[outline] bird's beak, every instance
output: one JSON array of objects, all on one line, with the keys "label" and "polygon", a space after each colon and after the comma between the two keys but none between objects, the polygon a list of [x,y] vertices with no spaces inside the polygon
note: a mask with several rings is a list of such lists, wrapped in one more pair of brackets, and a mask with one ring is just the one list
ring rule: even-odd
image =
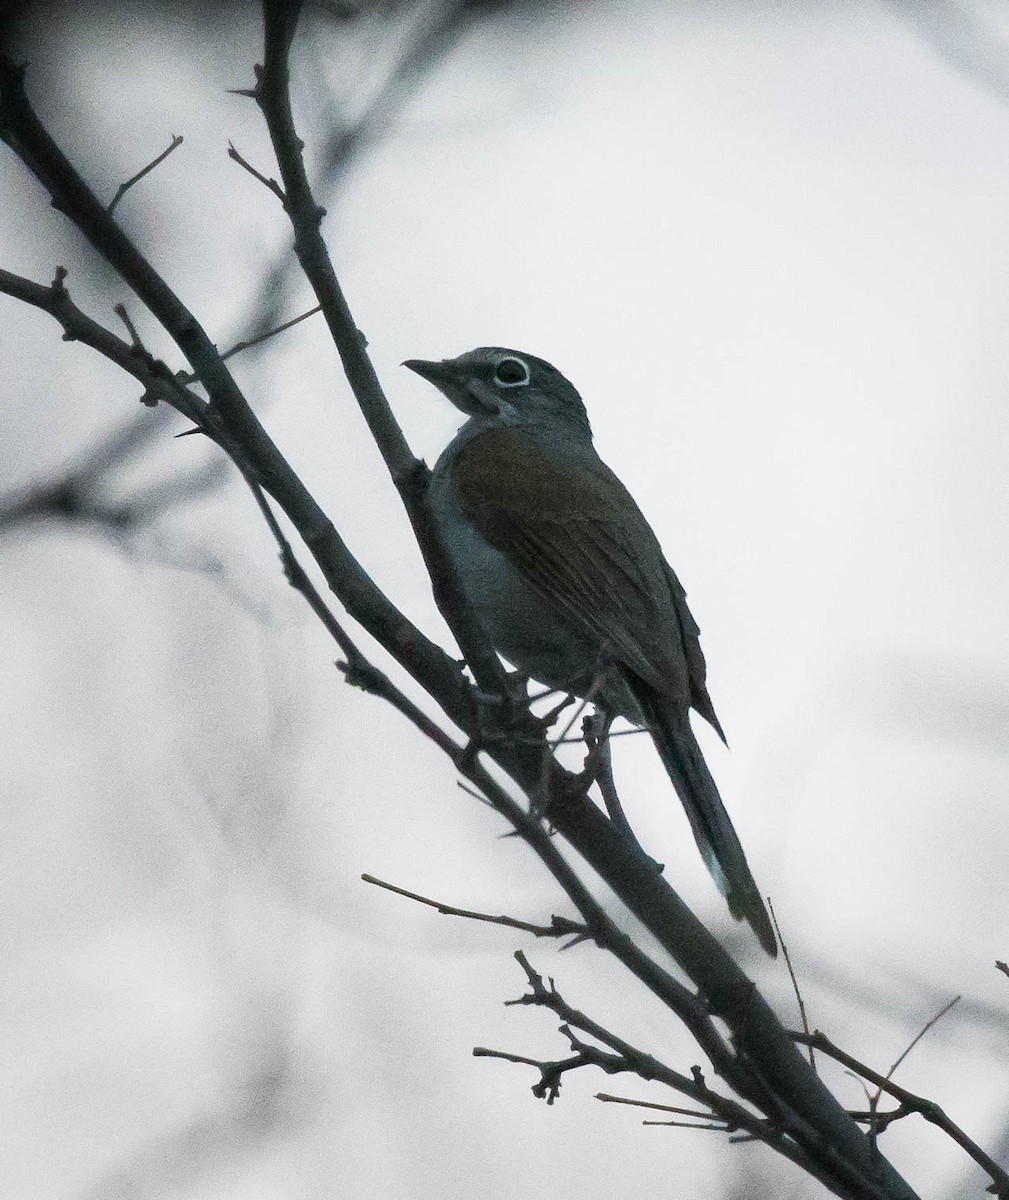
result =
[{"label": "bird's beak", "polygon": [[443,391],[447,385],[459,382],[458,372],[453,369],[455,364],[450,360],[445,360],[440,362],[416,359],[405,361],[401,364],[427,380]]},{"label": "bird's beak", "polygon": [[499,412],[497,399],[485,383],[470,377],[454,358],[440,361],[407,360],[402,364],[432,383],[461,411],[468,416],[484,416]]}]

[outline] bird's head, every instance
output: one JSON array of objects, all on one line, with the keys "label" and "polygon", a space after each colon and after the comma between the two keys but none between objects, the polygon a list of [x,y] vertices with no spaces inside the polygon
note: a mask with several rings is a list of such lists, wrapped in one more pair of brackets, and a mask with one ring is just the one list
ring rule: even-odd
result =
[{"label": "bird's head", "polygon": [[462,412],[487,424],[559,424],[592,436],[584,404],[575,388],[557,369],[544,360],[526,353],[499,347],[479,347],[455,358],[440,361],[408,360],[403,364],[432,383]]}]

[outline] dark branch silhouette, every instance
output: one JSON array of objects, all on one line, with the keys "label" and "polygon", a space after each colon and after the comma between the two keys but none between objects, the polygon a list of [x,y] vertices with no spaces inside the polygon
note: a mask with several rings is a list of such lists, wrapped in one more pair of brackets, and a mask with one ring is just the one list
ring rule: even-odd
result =
[{"label": "dark branch silhouette", "polygon": [[[709,1087],[700,1068],[680,1073],[573,1008],[518,955],[531,991],[515,1003],[548,1008],[559,1017],[572,1054],[549,1064],[501,1051],[477,1052],[537,1066],[536,1094],[555,1101],[564,1075],[586,1066],[665,1084],[700,1105],[709,1127],[763,1141],[838,1196],[858,1200],[914,1200],[917,1194],[880,1152],[875,1135],[898,1115],[871,1111],[870,1135],[859,1127],[866,1115],[846,1112],[796,1046],[814,1044],[941,1128],[989,1172],[998,1195],[1007,1196],[1004,1173],[933,1104],[870,1072],[822,1036],[787,1031],[753,983],[683,902],[620,823],[603,812],[590,793],[598,775],[597,747],[589,748],[585,770],[572,773],[556,761],[546,727],[512,686],[459,586],[427,506],[427,468],[413,455],[390,408],[334,269],[320,226],[324,212],[308,179],[290,102],[288,53],[298,25],[299,5],[288,0],[264,0],[264,56],[249,94],[262,110],[276,157],[279,183],[254,168],[252,172],[282,203],[293,230],[295,257],[317,300],[345,373],[410,519],[438,603],[474,681],[380,592],[267,433],[207,332],[102,205],[43,125],[27,99],[22,68],[0,57],[0,135],[36,177],[55,208],[72,221],[169,334],[188,369],[175,371],[145,348],[124,307],[128,342],[86,315],[70,300],[62,267],[48,287],[2,271],[0,290],[55,317],[67,336],[87,343],[142,385],[145,404],[164,404],[181,413],[223,450],[247,483],[277,544],[286,576],[339,646],[347,681],[386,700],[451,759],[464,779],[499,814],[548,869],[579,915],[566,931],[610,954],[682,1021],[736,1100]],[[441,711],[436,720],[424,713],[387,674],[365,656],[307,576],[273,510],[283,512],[341,607],[421,686]],[[613,921],[582,876],[571,849],[607,884],[690,981],[685,985]],[[548,927],[449,908],[406,890],[380,885],[447,912],[539,933]],[[197,379],[210,399],[191,389]]]}]

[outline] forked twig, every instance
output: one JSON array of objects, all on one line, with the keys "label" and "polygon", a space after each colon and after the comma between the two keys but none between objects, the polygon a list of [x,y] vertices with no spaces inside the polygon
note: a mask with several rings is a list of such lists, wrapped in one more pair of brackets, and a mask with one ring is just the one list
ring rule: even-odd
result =
[{"label": "forked twig", "polygon": [[838,1047],[819,1029],[808,1035],[794,1029],[789,1035],[799,1044],[810,1045],[845,1066],[897,1100],[910,1111],[917,1112],[928,1121],[940,1128],[988,1173],[993,1182],[992,1192],[1002,1200],[1009,1200],[1009,1175],[958,1126],[954,1123],[937,1103],[915,1094],[894,1083],[890,1078],[877,1072]]}]

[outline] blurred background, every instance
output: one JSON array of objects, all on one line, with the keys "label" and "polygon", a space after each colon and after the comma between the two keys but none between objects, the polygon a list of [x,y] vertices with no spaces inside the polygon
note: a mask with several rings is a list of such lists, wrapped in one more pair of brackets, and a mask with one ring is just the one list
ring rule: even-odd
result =
[{"label": "blurred background", "polygon": [[[1003,1164],[1009,1156],[1009,980],[993,964],[1009,955],[1009,557],[1009,345],[1009,14],[982,0],[881,0],[346,3],[307,9],[294,53],[296,103],[331,250],[357,320],[413,447],[431,463],[459,423],[457,412],[399,362],[501,343],[549,358],[581,389],[602,455],[635,493],[690,594],[730,752],[703,741],[761,888],[771,894],[814,1026],[883,1072],[942,1003],[963,996],[899,1069],[897,1081],[936,1100]],[[236,472],[172,413],[141,408],[136,386],[40,313],[0,296],[4,433],[0,465],[0,759],[3,985],[0,989],[0,1191],[17,1200],[311,1200],[341,1192],[391,1200],[461,1197],[820,1196],[822,1191],[761,1145],[729,1145],[722,1134],[642,1127],[639,1111],[599,1104],[596,1090],[675,1103],[644,1083],[573,1073],[551,1109],[531,1097],[532,1069],[470,1056],[475,1044],[553,1059],[568,1051],[548,1013],[502,1006],[524,989],[511,953],[521,945],[572,1004],[682,1071],[700,1056],[669,1016],[590,947],[562,953],[508,930],[452,920],[361,883],[365,871],[450,903],[542,921],[569,908],[550,880],[397,714],[341,682],[332,645],[281,577],[274,546]],[[290,231],[276,198],[226,157],[229,141],[266,176],[276,173],[258,110],[226,89],[250,86],[261,53],[258,5],[81,4],[10,7],[4,34],[28,68],[29,97],[103,199],[181,134],[185,142],[120,201],[120,219],[223,349],[310,308],[314,300],[292,266]],[[400,508],[317,317],[233,359],[248,398],[379,585],[430,635],[449,645]],[[111,327],[122,301],[150,347],[177,370],[183,360],[5,147],[0,174],[0,266],[45,282],[64,264],[75,302]],[[631,818],[681,894],[725,938],[789,1025],[799,1023],[786,971],[727,917],[650,745],[631,737],[616,744],[618,777]],[[949,1140],[914,1117],[888,1130],[882,1146],[924,1196],[975,1197],[984,1181]],[[859,1083],[824,1064],[845,1104],[866,1107]]]}]

